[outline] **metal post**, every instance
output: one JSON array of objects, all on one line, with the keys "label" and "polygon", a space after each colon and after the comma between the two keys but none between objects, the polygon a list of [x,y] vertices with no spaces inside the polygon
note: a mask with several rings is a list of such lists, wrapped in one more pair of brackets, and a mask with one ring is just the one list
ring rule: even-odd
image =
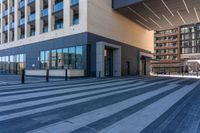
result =
[{"label": "metal post", "polygon": [[46,82],[49,82],[49,69],[47,69],[46,72]]},{"label": "metal post", "polygon": [[22,69],[21,79],[21,83],[24,84],[25,82],[25,69]]},{"label": "metal post", "polygon": [[181,68],[182,74],[182,78],[184,75],[184,67],[182,65],[182,70]]},{"label": "metal post", "polygon": [[68,69],[65,69],[65,79],[67,82],[68,78]]},{"label": "metal post", "polygon": [[101,78],[101,71],[99,71],[99,78]]}]

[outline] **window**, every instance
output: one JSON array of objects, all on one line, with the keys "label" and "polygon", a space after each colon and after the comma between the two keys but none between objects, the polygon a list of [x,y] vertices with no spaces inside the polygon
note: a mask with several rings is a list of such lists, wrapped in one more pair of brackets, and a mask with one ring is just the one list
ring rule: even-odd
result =
[{"label": "window", "polygon": [[69,68],[69,49],[68,48],[64,48],[63,50],[64,62],[64,68],[67,69]]},{"label": "window", "polygon": [[57,52],[57,68],[59,69],[63,68],[63,54],[62,49],[58,49]]},{"label": "window", "polygon": [[72,16],[71,21],[71,25],[75,25],[79,24],[79,0],[71,0],[71,12]]},{"label": "window", "polygon": [[69,69],[75,69],[75,47],[70,47],[69,50]]},{"label": "window", "polygon": [[51,69],[84,69],[83,64],[84,61],[83,56],[83,46],[77,46],[75,47],[71,47],[67,48],[59,49],[48,51],[41,51],[40,54],[40,67],[41,69],[45,69],[49,68],[49,64],[51,64]]},{"label": "window", "polygon": [[52,69],[56,69],[57,67],[57,55],[56,50],[52,50],[51,53],[51,67]]},{"label": "window", "polygon": [[83,47],[81,46],[77,46],[76,49],[76,69],[83,69]]},{"label": "window", "polygon": [[40,68],[43,69],[48,69],[49,67],[49,58],[50,60],[49,56],[50,58],[49,51],[41,51],[40,54]]}]

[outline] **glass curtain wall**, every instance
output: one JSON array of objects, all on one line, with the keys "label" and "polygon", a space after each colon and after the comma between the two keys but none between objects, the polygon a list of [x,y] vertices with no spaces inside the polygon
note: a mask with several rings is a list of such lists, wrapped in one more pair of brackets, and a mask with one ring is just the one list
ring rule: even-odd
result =
[{"label": "glass curtain wall", "polygon": [[84,69],[83,66],[83,46],[78,46],[74,47],[71,47],[59,49],[55,49],[46,51],[41,51],[40,54],[40,68],[43,69]]},{"label": "glass curtain wall", "polygon": [[22,71],[22,69],[25,69],[26,61],[26,55],[24,54],[20,54],[16,55],[4,56],[0,57],[0,69],[1,73],[11,73],[20,74]]}]

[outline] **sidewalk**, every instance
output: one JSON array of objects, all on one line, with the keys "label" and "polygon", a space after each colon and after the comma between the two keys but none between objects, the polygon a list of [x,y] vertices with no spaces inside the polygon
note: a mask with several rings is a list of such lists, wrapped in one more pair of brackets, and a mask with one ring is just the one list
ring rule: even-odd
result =
[{"label": "sidewalk", "polygon": [[189,78],[196,79],[200,79],[200,74],[199,76],[195,75],[176,75],[170,74],[172,75],[166,74],[167,75],[161,74],[151,74],[151,76],[160,77],[173,77],[177,78],[175,77],[180,78]]}]

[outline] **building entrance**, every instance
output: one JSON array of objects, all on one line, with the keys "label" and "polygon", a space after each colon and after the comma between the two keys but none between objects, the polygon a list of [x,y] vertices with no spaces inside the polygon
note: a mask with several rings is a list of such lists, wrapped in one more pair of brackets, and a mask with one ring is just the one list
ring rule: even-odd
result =
[{"label": "building entrance", "polygon": [[104,69],[105,69],[104,72],[106,73],[104,73],[106,77],[113,76],[113,50],[108,48],[105,48],[104,51],[104,62],[105,60],[104,66],[105,64]]}]

